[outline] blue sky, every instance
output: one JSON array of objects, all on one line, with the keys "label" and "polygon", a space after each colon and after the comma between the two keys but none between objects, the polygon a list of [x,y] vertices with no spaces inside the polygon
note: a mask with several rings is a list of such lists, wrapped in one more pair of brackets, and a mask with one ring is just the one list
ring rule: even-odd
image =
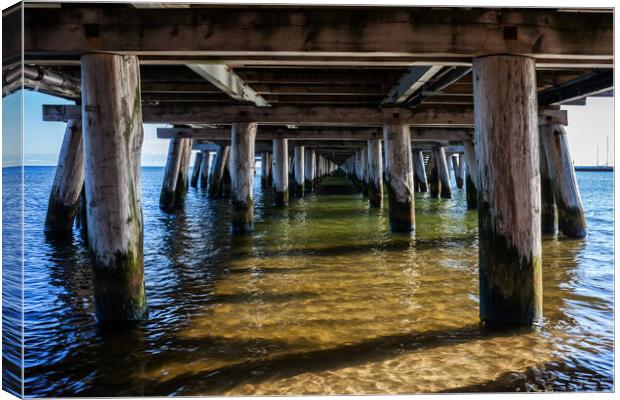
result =
[{"label": "blue sky", "polygon": [[[570,149],[576,165],[595,165],[597,158],[597,145],[599,150],[599,164],[605,164],[607,146],[605,141],[609,140],[609,162],[613,166],[614,144],[613,132],[614,124],[614,115],[613,98],[588,98],[586,106],[564,106],[568,113],[569,124],[566,128],[568,133]],[[42,104],[72,104],[72,102],[51,96],[30,91],[24,91],[24,164],[29,165],[56,165],[65,129],[65,122],[43,122],[41,116]],[[3,166],[14,165],[19,157],[19,118],[21,96],[17,93],[3,98]],[[156,138],[156,128],[164,125],[145,124],[145,134],[141,161],[143,166],[164,166],[169,141]]]}]

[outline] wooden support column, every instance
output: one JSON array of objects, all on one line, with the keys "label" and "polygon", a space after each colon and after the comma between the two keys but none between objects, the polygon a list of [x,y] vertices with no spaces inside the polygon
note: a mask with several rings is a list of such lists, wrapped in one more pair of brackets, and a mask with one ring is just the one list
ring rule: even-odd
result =
[{"label": "wooden support column", "polygon": [[457,187],[459,188],[463,188],[465,180],[467,166],[466,168],[466,161],[465,157],[463,153],[459,153],[458,156],[458,165],[459,167],[457,177]]},{"label": "wooden support column", "polygon": [[313,192],[315,188],[315,149],[306,149],[305,154],[305,166],[304,164],[305,172],[304,171],[305,178],[305,182],[304,184],[306,192]]},{"label": "wooden support column", "polygon": [[74,220],[79,207],[80,196],[84,182],[84,165],[82,125],[80,119],[68,120],[53,183],[49,198],[47,213],[44,227],[45,233],[66,234],[71,234]]},{"label": "wooden support column", "polygon": [[464,158],[459,154],[455,154],[450,157],[452,162],[453,170],[454,175],[457,188],[461,189],[464,185],[464,179],[465,165],[460,166],[462,162],[464,165]]},{"label": "wooden support column", "polygon": [[268,153],[264,151],[261,155],[261,185],[266,186],[264,185],[268,185],[269,166],[268,168],[269,160]]},{"label": "wooden support column", "polygon": [[474,59],[473,68],[476,154],[478,161],[478,188],[480,295],[480,316],[484,324],[495,326],[540,324],[542,317],[542,297],[539,152],[538,119],[535,64],[534,59],[522,56],[499,55]]},{"label": "wooden support column", "polygon": [[175,203],[176,188],[178,181],[178,177],[184,149],[184,139],[175,138],[170,140],[166,165],[164,171],[164,175],[160,197],[159,205],[162,210],[173,210]]},{"label": "wooden support column", "polygon": [[464,147],[464,153],[466,168],[466,189],[467,209],[477,209],[478,199],[477,186],[478,188],[478,182],[477,161],[474,146],[472,141],[466,141],[463,143]]},{"label": "wooden support column", "polygon": [[381,208],[383,199],[383,175],[382,152],[382,143],[381,139],[367,140],[367,157],[368,163],[367,167],[368,177],[368,190],[369,204],[371,208]]},{"label": "wooden support column", "polygon": [[587,236],[587,227],[572,158],[570,154],[566,133],[562,125],[557,124],[545,125],[541,135],[542,142],[548,166],[548,172],[551,179],[558,215],[558,228],[567,237],[581,238]]},{"label": "wooden support column", "polygon": [[211,162],[211,156],[210,152],[201,151],[202,157],[200,169],[200,188],[207,188],[208,186],[209,171]]},{"label": "wooden support column", "polygon": [[177,182],[175,190],[174,204],[175,208],[181,208],[183,207],[189,184],[189,170],[191,155],[192,139],[182,139],[182,155],[177,178]]},{"label": "wooden support column", "polygon": [[410,131],[408,125],[384,125],[385,161],[386,168],[385,172],[386,184],[388,190],[390,227],[393,232],[412,232],[415,228],[415,210],[413,186],[413,170],[411,146]]},{"label": "wooden support column", "polygon": [[[556,234],[556,208],[553,183],[549,171],[549,166],[543,146],[542,138],[540,138],[540,149],[539,153],[540,161],[541,198],[541,232],[544,234]],[[542,134],[547,130],[547,126],[539,126],[539,133]]]},{"label": "wooden support column", "polygon": [[451,185],[450,183],[449,168],[447,162],[445,151],[445,147],[441,146],[433,147],[433,152],[434,158],[439,176],[440,182],[440,198],[448,199],[452,197]]},{"label": "wooden support column", "polygon": [[232,125],[230,158],[230,171],[232,191],[232,203],[233,213],[232,228],[233,234],[241,234],[251,232],[253,228],[253,185],[255,162],[255,140],[257,125],[256,123],[235,123]]},{"label": "wooden support column", "polygon": [[440,176],[437,159],[436,159],[434,150],[430,152],[428,167],[429,165],[429,173],[428,177],[430,189],[430,198],[439,198],[441,189],[441,183]]},{"label": "wooden support column", "polygon": [[225,172],[229,157],[230,150],[230,146],[226,145],[220,145],[217,150],[213,161],[211,164],[208,187],[208,197],[218,198],[223,197],[223,183]]},{"label": "wooden support column", "polygon": [[288,139],[273,139],[272,143],[273,149],[273,161],[272,165],[273,175],[273,186],[275,190],[274,203],[275,206],[284,206],[288,204],[289,197],[288,186]]},{"label": "wooden support column", "polygon": [[200,174],[200,172],[202,164],[203,153],[201,152],[197,152],[195,156],[193,171],[192,172],[192,176],[190,185],[195,188],[198,186],[198,182]]},{"label": "wooden support column", "polygon": [[428,188],[428,181],[425,168],[423,152],[419,150],[415,150],[413,153],[413,158],[415,174],[418,182],[419,192],[427,192]]},{"label": "wooden support column", "polygon": [[361,190],[364,197],[368,197],[368,150],[366,145],[364,145],[360,151],[361,169],[361,186],[362,186]]},{"label": "wooden support column", "polygon": [[304,189],[305,169],[305,150],[304,146],[295,146],[294,151],[294,162],[295,194],[298,198],[304,196],[305,188]]},{"label": "wooden support column", "polygon": [[143,248],[143,227],[140,182],[140,162],[143,133],[140,96],[140,69],[137,57],[108,54],[88,54],[81,56],[82,108],[85,166],[85,188],[87,203],[88,237],[92,256],[96,316],[99,322],[108,323],[141,320],[146,316],[146,299],[144,283]]}]

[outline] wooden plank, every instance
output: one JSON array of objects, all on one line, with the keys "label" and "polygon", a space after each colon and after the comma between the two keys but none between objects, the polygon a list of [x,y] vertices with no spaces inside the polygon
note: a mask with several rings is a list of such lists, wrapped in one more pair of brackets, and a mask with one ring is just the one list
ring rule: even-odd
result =
[{"label": "wooden plank", "polygon": [[399,81],[390,91],[381,104],[395,104],[402,103],[410,97],[414,93],[424,85],[436,74],[443,68],[440,66],[413,66],[403,75]]},{"label": "wooden plank", "polygon": [[[562,13],[539,9],[448,9],[380,7],[306,8],[235,8],[148,9],[95,7],[91,6],[54,9],[27,9],[25,15],[24,50],[27,57],[45,54],[61,58],[99,51],[105,51],[143,55],[191,55],[207,57],[222,55],[252,55],[273,60],[294,56],[315,55],[351,57],[370,55],[379,61],[392,56],[414,55],[431,61],[436,58],[459,60],[490,54],[517,54],[553,60],[571,59],[576,60],[613,59],[613,13]],[[20,49],[10,45],[2,55],[17,54]]]},{"label": "wooden plank", "polygon": [[[252,121],[267,125],[287,125],[370,126],[380,126],[392,122],[416,126],[473,127],[473,110],[468,107],[448,107],[428,108],[420,107],[414,110],[405,108],[388,108],[380,109],[369,107],[345,107],[307,106],[303,107],[287,106],[262,107],[246,106],[196,106],[166,105],[160,106],[144,105],[142,109],[144,123],[185,124],[207,123],[212,124],[228,124]],[[59,105],[43,105],[43,116],[45,121],[63,121],[80,118],[81,106]]]},{"label": "wooden plank", "polygon": [[201,76],[215,86],[234,99],[240,101],[253,103],[257,106],[262,107],[267,107],[271,105],[250,87],[226,65],[220,64],[187,64],[187,67],[197,74]]},{"label": "wooden plank", "polygon": [[538,93],[538,105],[553,105],[569,103],[582,99],[586,97],[606,92],[613,88],[613,70],[604,70],[585,75],[553,87],[544,90]]}]

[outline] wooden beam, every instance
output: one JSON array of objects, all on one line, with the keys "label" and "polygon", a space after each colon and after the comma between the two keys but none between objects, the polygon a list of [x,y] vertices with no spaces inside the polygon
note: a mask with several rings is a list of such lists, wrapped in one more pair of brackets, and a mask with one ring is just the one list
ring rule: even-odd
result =
[{"label": "wooden beam", "polygon": [[[182,9],[137,9],[129,7],[78,7],[53,9],[27,9],[24,18],[24,51],[26,59],[45,55],[61,59],[91,52],[113,52],[136,55],[178,57],[252,56],[272,63],[292,57],[316,56],[357,58],[368,57],[379,63],[387,61],[392,57],[413,56],[426,58],[427,64],[435,59],[470,61],[472,57],[493,54],[517,54],[561,62],[568,59],[578,61],[606,60],[611,65],[613,61],[613,13],[563,13],[540,9],[449,9],[378,7],[287,8],[283,7],[245,8],[219,6]],[[22,51],[14,42],[3,49],[3,60]]]},{"label": "wooden beam", "polygon": [[414,93],[425,84],[437,73],[441,70],[442,66],[414,66],[409,69],[407,73],[403,75],[397,84],[393,87],[385,98],[381,103],[382,105],[389,104],[397,104],[402,103],[405,101]]},{"label": "wooden beam", "polygon": [[[264,126],[260,126],[256,135],[256,140],[271,140],[275,139],[304,140],[340,141],[347,140],[369,140],[382,138],[382,131],[377,128],[351,129],[290,129],[286,130],[276,129]],[[167,128],[157,128],[157,137],[161,139],[188,138],[207,140],[230,140],[230,127],[218,129]],[[411,130],[411,141],[456,141],[471,140],[473,136],[472,130],[461,129],[419,128],[415,128]]]},{"label": "wooden beam", "polygon": [[[371,107],[335,107],[307,106],[303,107],[285,106],[264,107],[244,106],[205,106],[171,105],[156,106],[146,105],[141,107],[144,123],[195,124],[201,123],[216,124],[231,124],[235,122],[254,121],[264,125],[305,125],[352,126],[380,126],[389,122],[397,121],[402,124],[414,126],[457,127],[473,127],[473,110],[469,107],[419,107],[414,110],[403,108],[385,108],[381,110]],[[43,105],[43,120],[48,121],[64,121],[81,118],[81,106],[60,105]]]},{"label": "wooden beam", "polygon": [[435,79],[421,86],[415,95],[407,101],[407,104],[411,106],[415,106],[421,103],[425,99],[440,91],[466,76],[471,72],[471,68],[467,67],[455,67],[448,69]]},{"label": "wooden beam", "polygon": [[235,100],[253,103],[260,107],[267,107],[271,105],[250,87],[226,65],[218,64],[188,64],[187,67],[205,79]]},{"label": "wooden beam", "polygon": [[538,103],[540,106],[549,105],[555,105],[569,103],[582,99],[586,97],[606,92],[613,88],[613,70],[607,70],[599,71],[571,80],[560,85],[543,90],[538,93]]}]

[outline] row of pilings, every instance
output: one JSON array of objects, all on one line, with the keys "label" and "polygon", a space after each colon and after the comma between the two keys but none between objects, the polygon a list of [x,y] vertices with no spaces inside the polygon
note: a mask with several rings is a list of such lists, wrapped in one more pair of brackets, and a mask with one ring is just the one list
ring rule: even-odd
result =
[{"label": "row of pilings", "polygon": [[[465,185],[475,187],[478,217],[480,288],[480,317],[483,324],[497,326],[540,324],[542,320],[542,232],[554,231],[556,220],[561,232],[570,237],[586,236],[586,225],[565,131],[557,122],[539,117],[534,60],[523,56],[493,55],[473,59],[475,131],[473,143],[464,143],[463,157],[459,156],[457,171],[465,170]],[[143,139],[139,64],[137,56],[102,54],[82,55],[82,119],[68,122],[50,199],[45,229],[50,234],[71,234],[72,224],[83,198],[92,264],[97,321],[103,323],[135,321],[145,318],[147,307],[144,285],[144,253],[140,182],[140,155]],[[383,184],[388,191],[390,225],[393,231],[410,232],[415,228],[414,191],[426,188],[432,196],[449,197],[447,158],[441,146],[432,149],[431,157],[412,151],[409,125],[385,124],[383,139],[368,144],[366,151],[360,153],[360,171],[355,176],[366,189],[373,207],[381,207]],[[229,191],[233,210],[233,233],[244,233],[252,230],[256,122],[232,123],[230,146],[221,146],[213,159],[203,156],[199,163],[211,163],[207,186],[218,196]],[[315,154],[297,145],[289,158],[286,141],[274,142],[272,182],[284,203],[288,195],[288,180],[294,181],[294,193],[301,195],[316,184]],[[182,204],[187,186],[191,141],[183,139],[171,143],[161,196],[162,208],[174,208]],[[423,161],[428,174],[416,173]],[[291,164],[293,168],[292,180],[286,170]]]}]

